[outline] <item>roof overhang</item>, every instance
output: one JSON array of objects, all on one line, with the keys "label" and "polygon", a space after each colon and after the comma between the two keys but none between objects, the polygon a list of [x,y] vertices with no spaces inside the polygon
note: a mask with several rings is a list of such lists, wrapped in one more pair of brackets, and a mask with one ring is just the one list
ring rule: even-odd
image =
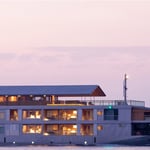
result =
[{"label": "roof overhang", "polygon": [[11,95],[52,95],[66,97],[70,96],[74,97],[81,96],[106,96],[105,94],[100,87],[101,86],[95,85],[63,85],[49,86],[45,85],[47,86],[0,86],[0,95],[8,96]]}]

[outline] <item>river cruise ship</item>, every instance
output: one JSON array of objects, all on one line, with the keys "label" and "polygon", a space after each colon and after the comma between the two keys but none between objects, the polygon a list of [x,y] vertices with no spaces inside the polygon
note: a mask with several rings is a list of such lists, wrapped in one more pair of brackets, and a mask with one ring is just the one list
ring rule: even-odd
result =
[{"label": "river cruise ship", "polygon": [[110,143],[137,144],[142,141],[150,144],[150,108],[145,107],[144,102],[132,100],[128,101],[120,100],[102,100],[102,98],[105,94],[99,85],[68,85],[60,86],[0,86],[0,144],[5,145],[11,144],[16,145],[22,144],[33,145],[94,145]]}]

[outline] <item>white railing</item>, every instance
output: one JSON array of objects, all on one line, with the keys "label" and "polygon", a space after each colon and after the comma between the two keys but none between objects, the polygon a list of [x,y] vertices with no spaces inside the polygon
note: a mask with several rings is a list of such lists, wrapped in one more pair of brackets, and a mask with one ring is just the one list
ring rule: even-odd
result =
[{"label": "white railing", "polygon": [[[117,105],[125,105],[126,103],[122,100],[97,100],[90,102],[95,105],[100,105],[104,106],[107,105],[105,106],[110,105],[114,106]],[[143,106],[144,107],[145,106],[145,102],[143,101],[131,100],[127,100],[127,104],[133,106]]]}]

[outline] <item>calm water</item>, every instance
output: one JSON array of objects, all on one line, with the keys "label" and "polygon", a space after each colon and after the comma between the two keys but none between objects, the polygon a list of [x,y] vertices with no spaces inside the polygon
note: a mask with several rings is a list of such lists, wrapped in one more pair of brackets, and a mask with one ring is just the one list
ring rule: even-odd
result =
[{"label": "calm water", "polygon": [[61,150],[59,149],[64,150],[85,150],[83,149],[88,150],[93,150],[91,149],[96,150],[150,150],[150,146],[140,147],[130,147],[124,146],[126,147],[118,146],[104,145],[106,146],[84,146],[86,147],[82,146],[81,147],[79,146],[28,146],[24,147],[26,146],[22,147],[23,146],[15,147],[0,147],[0,150]]}]

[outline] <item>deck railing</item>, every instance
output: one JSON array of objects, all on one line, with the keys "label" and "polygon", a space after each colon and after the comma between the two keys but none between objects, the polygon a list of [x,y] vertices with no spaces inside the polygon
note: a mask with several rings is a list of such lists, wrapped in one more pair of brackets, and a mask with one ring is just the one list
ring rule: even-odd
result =
[{"label": "deck railing", "polygon": [[[96,100],[92,102],[92,104],[97,105],[107,106],[110,105],[114,106],[121,105],[126,105],[126,103],[122,100]],[[145,106],[145,102],[143,101],[131,100],[127,100],[127,105],[136,106]]]},{"label": "deck railing", "polygon": [[[56,104],[60,105],[58,104],[63,105],[68,105],[66,104],[70,105],[72,104],[76,105],[80,104],[81,105],[95,105],[106,106],[110,105],[115,106],[122,105],[126,105],[126,103],[122,100],[65,100],[67,101],[61,100],[59,100],[54,104],[58,105]],[[48,101],[43,101],[45,100],[40,101],[30,100],[24,100],[24,101],[8,102],[9,101],[1,102],[0,101],[0,105],[10,105],[8,106],[15,105],[50,105],[48,104],[52,105],[53,104]],[[145,106],[145,102],[143,101],[132,100],[128,100],[127,103],[128,105],[135,106]]]}]

